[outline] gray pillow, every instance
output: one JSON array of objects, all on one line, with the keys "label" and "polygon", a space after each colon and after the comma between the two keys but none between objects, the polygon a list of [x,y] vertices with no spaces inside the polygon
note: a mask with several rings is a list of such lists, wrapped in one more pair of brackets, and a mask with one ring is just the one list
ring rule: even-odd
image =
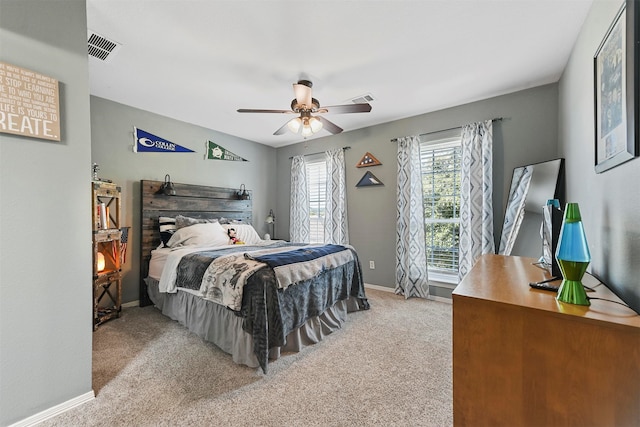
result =
[{"label": "gray pillow", "polygon": [[214,218],[208,219],[193,218],[185,216],[179,215],[175,219],[175,225],[176,229],[180,229],[189,226],[197,224],[210,223],[219,223],[218,219]]},{"label": "gray pillow", "polygon": [[245,221],[236,219],[230,219],[222,217],[221,216],[218,220],[220,224],[247,224]]}]

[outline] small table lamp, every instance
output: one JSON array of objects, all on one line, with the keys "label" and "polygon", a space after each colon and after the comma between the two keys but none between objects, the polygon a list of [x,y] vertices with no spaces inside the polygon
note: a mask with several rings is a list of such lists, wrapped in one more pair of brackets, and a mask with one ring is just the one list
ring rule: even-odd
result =
[{"label": "small table lamp", "polygon": [[556,297],[557,301],[580,305],[591,305],[587,296],[581,280],[590,262],[590,254],[582,222],[579,208],[577,203],[567,203],[563,221],[558,240],[558,246],[555,255],[562,273],[563,280]]},{"label": "small table lamp", "polygon": [[271,225],[272,227],[272,236],[270,237],[274,237],[275,233],[275,221],[276,219],[272,209],[270,209],[270,211],[265,221],[266,223]]}]

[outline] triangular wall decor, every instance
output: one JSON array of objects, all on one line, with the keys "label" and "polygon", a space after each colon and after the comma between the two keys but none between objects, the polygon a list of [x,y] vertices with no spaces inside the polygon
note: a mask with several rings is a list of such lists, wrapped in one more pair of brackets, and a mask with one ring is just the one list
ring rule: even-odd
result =
[{"label": "triangular wall decor", "polygon": [[382,164],[379,160],[374,157],[371,153],[367,152],[361,159],[356,166],[357,168],[366,167],[380,165]]},{"label": "triangular wall decor", "polygon": [[381,181],[370,172],[366,172],[357,184],[356,187],[371,186],[384,185]]}]

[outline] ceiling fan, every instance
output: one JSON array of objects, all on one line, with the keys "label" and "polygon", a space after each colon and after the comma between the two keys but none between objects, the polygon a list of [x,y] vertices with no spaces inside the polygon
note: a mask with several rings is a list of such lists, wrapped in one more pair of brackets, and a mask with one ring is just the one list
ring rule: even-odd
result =
[{"label": "ceiling fan", "polygon": [[293,85],[295,97],[291,102],[291,110],[253,109],[238,109],[237,111],[241,113],[269,113],[292,114],[299,114],[299,116],[290,120],[280,128],[274,132],[274,135],[282,135],[288,130],[294,133],[300,133],[305,137],[310,136],[324,128],[329,132],[336,135],[344,130],[320,115],[314,115],[312,114],[333,113],[339,114],[367,112],[371,112],[371,104],[364,103],[329,106],[321,108],[318,100],[312,97],[312,82],[308,80],[300,80]]}]

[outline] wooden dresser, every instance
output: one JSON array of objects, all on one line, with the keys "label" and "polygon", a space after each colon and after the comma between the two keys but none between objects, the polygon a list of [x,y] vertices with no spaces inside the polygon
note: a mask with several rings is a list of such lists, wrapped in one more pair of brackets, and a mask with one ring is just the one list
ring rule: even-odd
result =
[{"label": "wooden dresser", "polygon": [[[592,299],[590,307],[558,303],[553,292],[531,289],[527,283],[547,279],[550,273],[532,264],[536,261],[531,258],[494,255],[484,255],[453,292],[453,397],[454,425],[462,426],[640,426],[640,316],[630,309],[612,302]],[[621,301],[612,292],[591,276],[585,275],[583,283],[594,288],[596,292],[587,292],[589,297]]]}]

